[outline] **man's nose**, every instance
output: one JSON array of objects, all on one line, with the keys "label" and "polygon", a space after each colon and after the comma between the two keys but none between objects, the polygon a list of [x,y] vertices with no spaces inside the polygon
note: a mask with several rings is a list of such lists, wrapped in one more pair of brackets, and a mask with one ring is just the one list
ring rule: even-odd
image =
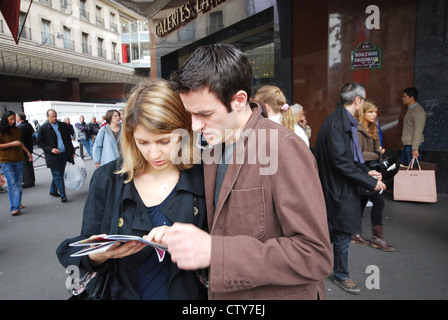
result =
[{"label": "man's nose", "polygon": [[201,120],[194,116],[192,116],[192,130],[195,131],[200,131],[202,128],[204,124],[203,123]]}]

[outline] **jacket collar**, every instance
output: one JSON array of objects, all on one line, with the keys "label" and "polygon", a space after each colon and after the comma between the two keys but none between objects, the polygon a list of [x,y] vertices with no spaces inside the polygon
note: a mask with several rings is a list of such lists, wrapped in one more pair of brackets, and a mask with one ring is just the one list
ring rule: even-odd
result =
[{"label": "jacket collar", "polygon": [[351,132],[351,126],[349,117],[347,113],[347,109],[341,104],[343,103],[338,102],[337,105],[336,112],[341,114],[343,121],[343,125],[345,133],[346,132]]},{"label": "jacket collar", "polygon": [[[255,102],[251,102],[250,105],[252,112],[252,114],[245,126],[244,129],[245,130],[254,128],[260,119],[261,118],[263,117],[267,118],[266,112],[265,110],[259,103]],[[247,139],[246,135],[245,136]]]},{"label": "jacket collar", "polygon": [[176,186],[176,191],[180,191],[180,190],[189,192],[195,194],[199,196],[205,196],[204,179],[203,168],[202,164],[196,164],[193,168],[186,170],[181,170],[179,180]]},{"label": "jacket collar", "polygon": [[[203,170],[202,165],[196,164],[194,167],[188,170],[181,170],[179,180],[176,186],[176,191],[186,191],[195,194],[199,196],[204,196],[205,192],[203,182]],[[133,180],[130,183],[124,184],[122,198],[121,196],[121,201],[128,199],[138,202],[139,198],[138,194],[135,188]],[[119,176],[117,183],[123,184],[124,180],[124,176]]]}]

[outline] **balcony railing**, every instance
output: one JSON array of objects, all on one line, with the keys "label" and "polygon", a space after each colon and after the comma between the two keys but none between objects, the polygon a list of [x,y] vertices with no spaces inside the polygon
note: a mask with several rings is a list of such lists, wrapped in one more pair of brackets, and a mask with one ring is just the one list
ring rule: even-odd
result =
[{"label": "balcony railing", "polygon": [[103,27],[104,27],[104,19],[99,16],[96,16],[96,25]]},{"label": "balcony railing", "polygon": [[45,32],[41,32],[42,36],[42,44],[48,45],[55,46],[55,36],[54,34],[50,34]]},{"label": "balcony railing", "polygon": [[75,42],[69,39],[64,38],[63,40],[64,44],[64,49],[75,51]]},{"label": "balcony railing", "polygon": [[83,53],[91,55],[92,53],[91,46],[84,43],[82,43],[82,51]]},{"label": "balcony railing", "polygon": [[98,57],[106,58],[106,50],[99,48],[98,49]]},{"label": "balcony railing", "polygon": [[119,61],[120,56],[119,53],[115,52],[111,52],[111,56],[113,61]]},{"label": "balcony railing", "polygon": [[87,21],[90,21],[89,14],[90,13],[85,10],[80,8],[79,11],[80,9],[80,19]]},{"label": "balcony railing", "polygon": [[118,27],[116,23],[112,23],[111,21],[110,26],[110,30],[115,33],[118,33]]},{"label": "balcony railing", "polygon": [[65,13],[69,15],[73,14],[72,13],[72,8],[70,2],[69,4],[67,0],[60,0],[60,2],[61,12]]},{"label": "balcony railing", "polygon": [[31,29],[27,27],[23,27],[23,30],[21,25],[20,27],[19,25],[19,34],[21,29],[22,31],[20,32],[22,32],[20,36],[21,39],[33,40],[32,39]]},{"label": "balcony railing", "polygon": [[38,0],[38,2],[46,5],[51,7],[52,5],[52,1],[50,0]]}]

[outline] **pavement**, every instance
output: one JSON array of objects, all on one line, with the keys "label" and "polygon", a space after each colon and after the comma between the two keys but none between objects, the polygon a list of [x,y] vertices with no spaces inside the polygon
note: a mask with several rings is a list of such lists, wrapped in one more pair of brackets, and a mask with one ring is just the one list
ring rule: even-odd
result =
[{"label": "pavement", "polygon": [[[444,300],[448,298],[448,276],[446,270],[448,263],[448,194],[439,194],[437,203],[432,204],[394,201],[391,191],[383,193],[386,204],[383,215],[384,231],[386,240],[397,248],[397,252],[385,252],[369,247],[356,244],[351,245],[349,251],[349,267],[352,278],[361,289],[360,295],[352,295],[344,292],[331,281],[331,275],[326,281],[326,300]],[[36,187],[23,189],[23,203],[26,207],[19,216],[11,216],[9,211],[8,193],[0,193],[0,300],[65,300],[69,298],[65,283],[68,276],[56,257],[55,250],[64,239],[78,235],[81,228],[83,207],[88,193],[90,179],[95,169],[93,161],[88,157],[84,159],[88,176],[82,188],[78,191],[67,190],[68,203],[61,203],[60,199],[49,196],[51,173],[45,166],[43,159],[35,156]],[[370,240],[370,209],[366,209],[363,219],[363,235]],[[39,148],[35,153],[41,154]]]}]

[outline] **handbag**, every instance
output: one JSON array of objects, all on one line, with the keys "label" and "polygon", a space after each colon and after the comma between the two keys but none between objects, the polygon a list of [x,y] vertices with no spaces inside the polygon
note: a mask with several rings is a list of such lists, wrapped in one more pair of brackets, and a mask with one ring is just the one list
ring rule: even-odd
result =
[{"label": "handbag", "polygon": [[385,156],[385,157],[379,160],[370,161],[366,161],[366,164],[373,170],[375,170],[382,174],[382,181],[385,181],[391,179],[398,173],[400,166],[398,159],[393,157]]},{"label": "handbag", "polygon": [[[413,159],[406,170],[399,170],[394,179],[394,185],[393,192],[394,200],[433,203],[437,202],[437,188],[436,183],[435,170],[422,170],[421,166],[417,159]],[[418,166],[418,170],[416,169],[412,170],[414,164],[414,160],[417,161]]]},{"label": "handbag", "polygon": [[113,270],[109,269],[105,272],[100,273],[91,271],[84,270],[80,275],[80,279],[79,283],[73,284],[69,289],[69,293],[73,296],[71,296],[70,300],[108,300],[107,289],[111,276]]}]

